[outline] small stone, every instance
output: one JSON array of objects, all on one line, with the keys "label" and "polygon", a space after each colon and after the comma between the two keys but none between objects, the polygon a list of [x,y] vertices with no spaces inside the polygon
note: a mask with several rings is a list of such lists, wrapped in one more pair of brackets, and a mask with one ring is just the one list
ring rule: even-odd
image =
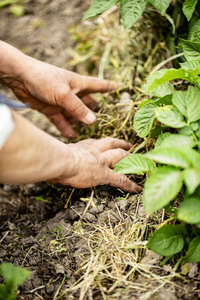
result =
[{"label": "small stone", "polygon": [[193,278],[199,273],[198,270],[198,263],[188,263],[188,264],[190,268],[189,273],[188,274],[189,278]]},{"label": "small stone", "polygon": [[64,269],[63,265],[57,264],[55,266],[55,270],[57,274],[64,274],[65,273],[65,269]]},{"label": "small stone", "polygon": [[104,208],[105,207],[101,204],[102,205],[99,205],[95,207],[90,209],[89,212],[92,214],[97,214],[103,212]]},{"label": "small stone", "polygon": [[92,214],[88,212],[87,212],[84,217],[88,222],[92,222],[96,220],[96,217]]},{"label": "small stone", "polygon": [[116,209],[116,206],[114,201],[110,201],[108,204],[108,207],[114,210]]},{"label": "small stone", "polygon": [[46,288],[46,293],[49,294],[53,293],[54,291],[54,286],[52,285],[48,286]]}]

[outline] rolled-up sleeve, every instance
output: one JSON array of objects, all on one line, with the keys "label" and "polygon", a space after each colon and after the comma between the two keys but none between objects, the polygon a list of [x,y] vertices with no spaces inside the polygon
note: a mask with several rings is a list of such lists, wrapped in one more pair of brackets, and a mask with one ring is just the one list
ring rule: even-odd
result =
[{"label": "rolled-up sleeve", "polygon": [[0,104],[0,151],[1,149],[5,143],[7,139],[13,130],[14,128],[14,122],[12,118],[12,114],[10,109],[6,105],[2,104]]}]

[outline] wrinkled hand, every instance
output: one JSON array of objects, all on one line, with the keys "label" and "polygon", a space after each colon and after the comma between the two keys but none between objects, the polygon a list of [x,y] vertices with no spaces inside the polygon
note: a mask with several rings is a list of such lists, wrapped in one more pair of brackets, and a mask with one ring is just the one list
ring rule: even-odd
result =
[{"label": "wrinkled hand", "polygon": [[86,188],[95,186],[100,185],[108,184],[114,187],[117,187],[121,189],[131,193],[135,193],[140,192],[142,188],[130,180],[124,175],[114,173],[111,168],[119,161],[125,157],[130,154],[127,150],[131,147],[131,144],[124,141],[112,138],[106,138],[98,140],[90,139],[79,142],[75,144],[69,144],[66,146],[70,147],[75,157],[73,164],[74,166],[71,174],[66,177],[64,173],[62,177],[50,182],[57,182],[66,185],[68,185],[79,188]]},{"label": "wrinkled hand", "polygon": [[9,85],[15,94],[22,102],[30,104],[32,108],[36,109],[47,116],[62,133],[66,137],[76,138],[76,134],[73,130],[70,125],[77,121],[77,120],[87,124],[92,124],[95,120],[95,116],[91,110],[95,110],[97,107],[97,103],[91,98],[90,93],[103,92],[107,92],[114,89],[114,85],[107,81],[91,77],[82,76],[74,73],[37,60],[25,55],[26,59],[22,61],[22,68],[17,77],[12,76],[12,80]]}]

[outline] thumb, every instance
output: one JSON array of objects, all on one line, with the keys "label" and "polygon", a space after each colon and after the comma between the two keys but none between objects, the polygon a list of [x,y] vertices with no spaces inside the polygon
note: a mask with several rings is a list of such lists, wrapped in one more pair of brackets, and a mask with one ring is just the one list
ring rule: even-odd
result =
[{"label": "thumb", "polygon": [[72,115],[80,121],[86,124],[91,124],[95,122],[96,120],[96,118],[93,112],[83,103],[81,99],[76,96],[72,91],[69,91],[67,94],[67,99],[65,98],[60,104],[64,109],[64,110]]}]

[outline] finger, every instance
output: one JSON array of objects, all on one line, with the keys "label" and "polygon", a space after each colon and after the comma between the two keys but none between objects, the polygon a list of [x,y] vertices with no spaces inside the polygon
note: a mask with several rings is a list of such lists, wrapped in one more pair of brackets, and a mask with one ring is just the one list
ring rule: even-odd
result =
[{"label": "finger", "polygon": [[98,102],[93,99],[90,95],[86,95],[82,97],[81,98],[82,102],[90,109],[93,111],[97,111],[99,107]]},{"label": "finger", "polygon": [[68,138],[72,138],[73,139],[77,138],[77,134],[74,131],[61,113],[57,113],[59,114],[56,114],[49,116],[48,117],[53,124],[61,131],[62,135]]},{"label": "finger", "polygon": [[87,94],[99,92],[103,92],[102,93],[111,91],[117,89],[118,85],[115,83],[109,82],[111,81],[104,80],[89,76],[88,77],[84,76],[81,76],[81,80],[80,82],[81,86],[80,93]]},{"label": "finger", "polygon": [[93,144],[97,150],[98,149],[101,152],[108,151],[106,150],[121,148],[125,150],[129,150],[132,146],[132,144],[125,141],[121,139],[111,138],[112,137],[107,137],[102,139],[96,140],[94,140],[94,144]]},{"label": "finger", "polygon": [[142,191],[142,187],[133,182],[126,177],[125,175],[121,174],[117,174],[115,173],[111,170],[109,170],[107,180],[108,178],[108,184],[114,187],[120,188],[121,189],[130,193],[138,193]]},{"label": "finger", "polygon": [[[95,112],[98,111],[98,102],[97,102],[89,95],[87,95],[81,98],[81,99],[84,104],[90,109]],[[79,120],[66,111],[64,111],[64,115],[69,122],[71,124],[75,124],[79,122]]]},{"label": "finger", "polygon": [[102,161],[104,161],[108,167],[113,168],[115,164],[127,156],[131,154],[130,153],[122,149],[113,149],[115,150],[111,149],[113,150],[109,150],[105,152],[101,153],[101,157]]},{"label": "finger", "polygon": [[77,144],[83,147],[87,147],[85,146],[89,147],[87,146],[92,146],[95,140],[96,139],[89,138],[84,140],[83,140],[76,143]]},{"label": "finger", "polygon": [[[92,111],[72,92],[70,91],[68,91],[67,95],[64,96],[65,97],[58,102],[60,102],[59,104],[71,115],[76,118],[80,121],[87,124],[91,124],[95,122],[96,118]],[[68,99],[66,99],[66,96],[67,96]]]}]

